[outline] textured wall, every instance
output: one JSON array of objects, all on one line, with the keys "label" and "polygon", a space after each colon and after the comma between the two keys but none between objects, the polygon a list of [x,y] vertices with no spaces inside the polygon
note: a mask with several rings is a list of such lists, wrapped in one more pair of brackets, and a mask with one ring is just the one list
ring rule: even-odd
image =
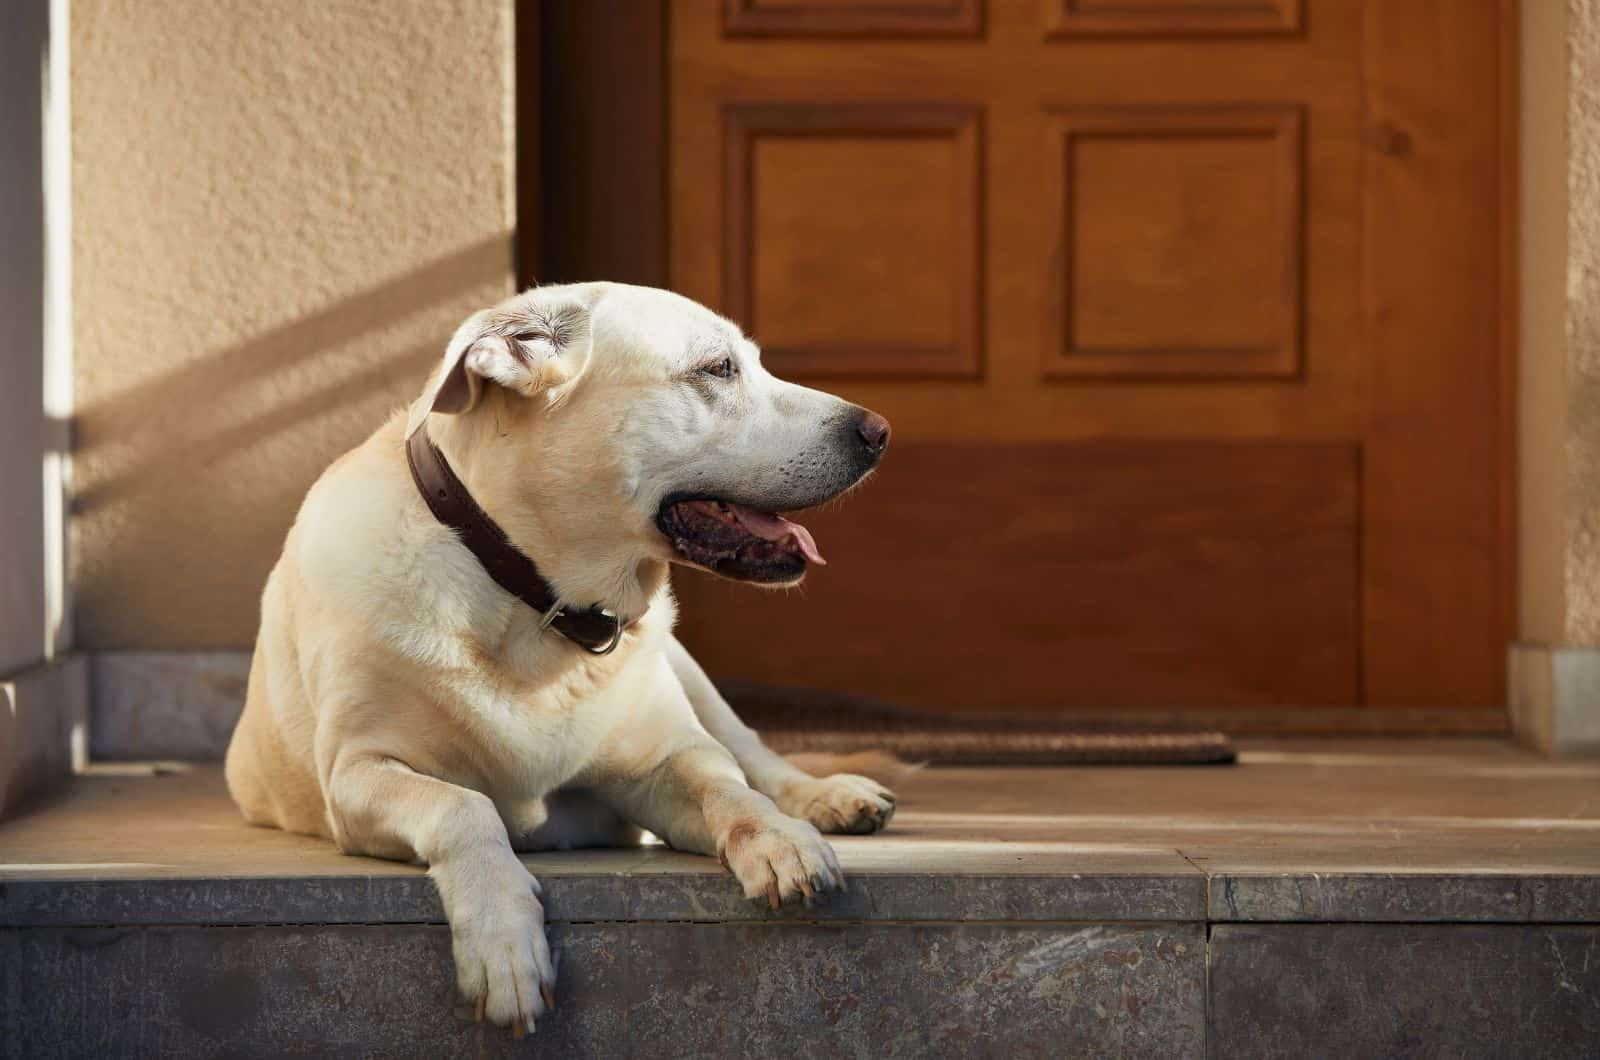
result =
[{"label": "textured wall", "polygon": [[1520,513],[1518,533],[1519,641],[1558,644],[1565,637],[1565,468],[1567,201],[1567,16],[1564,2],[1522,4],[1520,239],[1521,290],[1518,434]]},{"label": "textured wall", "polygon": [[1567,599],[1566,641],[1573,643],[1600,644],[1600,0],[1569,0],[1568,212],[1567,313],[1567,458],[1565,583]]},{"label": "textured wall", "polygon": [[1600,645],[1600,0],[1567,0],[1563,3],[1525,3],[1522,7],[1523,62],[1522,67],[1521,367],[1519,381],[1519,421],[1521,641],[1551,645]]},{"label": "textured wall", "polygon": [[1512,728],[1521,740],[1547,752],[1600,752],[1600,0],[1554,0],[1522,3],[1521,200],[1519,422],[1519,642],[1511,651],[1508,696]]},{"label": "textured wall", "polygon": [[512,30],[509,0],[345,0],[332,4],[277,0],[77,0],[71,19],[77,423],[74,547],[79,639],[87,647],[244,647],[253,640],[259,592],[301,495],[322,467],[411,397],[454,326],[471,310],[503,295],[511,285]]}]

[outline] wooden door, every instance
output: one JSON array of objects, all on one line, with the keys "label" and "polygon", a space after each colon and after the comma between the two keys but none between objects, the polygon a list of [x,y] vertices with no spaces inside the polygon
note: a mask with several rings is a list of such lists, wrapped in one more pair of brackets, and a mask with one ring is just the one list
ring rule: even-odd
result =
[{"label": "wooden door", "polygon": [[703,577],[679,576],[683,635],[716,676],[830,689],[936,709],[1282,711],[1347,708],[1350,722],[1446,707],[1426,724],[1500,725],[1508,606],[1506,275],[1510,7],[1442,0],[1163,0],[907,0],[891,5],[843,0],[686,0],[670,5],[667,155],[671,285],[733,317],[762,343],[771,369],[884,412],[895,439],[879,475],[847,502],[807,518],[830,562],[797,593],[765,594]]}]

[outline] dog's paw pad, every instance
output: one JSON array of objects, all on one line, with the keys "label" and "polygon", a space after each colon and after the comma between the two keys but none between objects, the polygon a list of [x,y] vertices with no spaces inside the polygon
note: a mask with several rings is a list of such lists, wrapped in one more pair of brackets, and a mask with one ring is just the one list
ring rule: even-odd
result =
[{"label": "dog's paw pad", "polygon": [[741,822],[730,829],[720,852],[723,861],[739,882],[746,898],[762,901],[775,911],[788,901],[798,899],[808,904],[820,895],[845,888],[843,877],[833,850],[814,827],[802,821],[774,815],[771,819]]},{"label": "dog's paw pad", "polygon": [[536,1021],[554,1009],[556,967],[545,932],[543,910],[530,885],[520,894],[501,895],[497,900],[475,903],[475,908],[458,910],[452,921],[453,947],[457,970],[459,996],[464,999],[460,1011],[469,1012],[473,1020],[510,1028],[516,1037],[536,1031]]},{"label": "dog's paw pad", "polygon": [[866,834],[881,830],[888,825],[895,808],[895,796],[893,792],[869,778],[851,774],[838,774],[794,786],[779,805],[786,813],[808,821],[822,832],[837,834]]}]

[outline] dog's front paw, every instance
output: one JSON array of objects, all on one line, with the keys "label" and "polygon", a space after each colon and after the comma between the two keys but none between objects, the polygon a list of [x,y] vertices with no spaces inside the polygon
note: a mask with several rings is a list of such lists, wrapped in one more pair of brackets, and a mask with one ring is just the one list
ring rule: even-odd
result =
[{"label": "dog's front paw", "polygon": [[809,823],[788,817],[774,815],[764,818],[751,818],[735,823],[718,849],[722,860],[739,882],[747,899],[766,898],[774,910],[784,902],[797,897],[809,902],[814,896],[846,887],[833,849]]},{"label": "dog's front paw", "polygon": [[546,934],[539,884],[514,858],[504,868],[467,874],[434,871],[446,899],[460,996],[476,1020],[511,1027],[516,1037],[535,1030],[535,1021],[554,1007],[553,991],[556,973]]},{"label": "dog's front paw", "polygon": [[808,821],[822,832],[860,834],[876,832],[887,826],[895,810],[895,795],[889,789],[867,777],[850,774],[837,774],[792,785],[779,802],[780,808],[787,814]]}]

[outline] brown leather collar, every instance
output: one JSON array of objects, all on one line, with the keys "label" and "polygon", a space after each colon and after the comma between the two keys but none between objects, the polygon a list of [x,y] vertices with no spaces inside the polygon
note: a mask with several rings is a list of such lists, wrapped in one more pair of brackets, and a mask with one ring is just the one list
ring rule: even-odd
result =
[{"label": "brown leather collar", "polygon": [[542,623],[593,654],[607,654],[616,647],[626,626],[616,616],[598,608],[553,610],[558,601],[548,582],[542,577],[533,561],[512,543],[502,528],[480,507],[429,436],[425,426],[415,431],[407,441],[407,456],[413,479],[434,517],[452,530],[499,586],[545,617]]}]

